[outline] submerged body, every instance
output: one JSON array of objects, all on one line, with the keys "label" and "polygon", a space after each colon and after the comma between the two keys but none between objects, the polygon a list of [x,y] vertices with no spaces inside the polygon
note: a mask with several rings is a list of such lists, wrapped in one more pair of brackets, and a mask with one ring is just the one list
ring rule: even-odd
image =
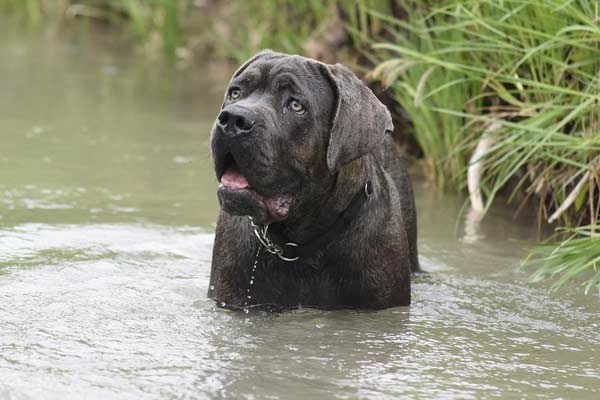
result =
[{"label": "submerged body", "polygon": [[[302,307],[335,308],[380,308],[410,304],[410,273],[418,269],[416,242],[416,215],[412,190],[406,167],[390,136],[392,126],[389,112],[362,83],[346,67],[326,65],[306,58],[264,51],[243,65],[232,78],[222,110],[213,128],[211,147],[217,176],[221,183],[218,193],[222,209],[218,220],[214,246],[209,296],[222,305],[233,308],[260,307],[283,309]],[[258,241],[249,217],[258,225],[269,229],[269,236],[285,239],[280,242],[287,256],[286,241],[299,244],[299,260],[289,261],[269,252]]]}]

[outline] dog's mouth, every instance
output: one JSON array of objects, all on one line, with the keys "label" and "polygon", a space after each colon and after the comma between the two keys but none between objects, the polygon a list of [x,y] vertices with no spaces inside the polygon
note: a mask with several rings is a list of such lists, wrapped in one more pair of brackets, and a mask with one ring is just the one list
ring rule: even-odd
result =
[{"label": "dog's mouth", "polygon": [[250,187],[246,177],[242,174],[238,165],[231,153],[226,153],[224,161],[224,168],[225,168],[220,180],[222,185],[226,187],[237,189],[246,189]]},{"label": "dog's mouth", "polygon": [[267,223],[281,221],[287,218],[291,203],[291,198],[290,194],[276,193],[270,196],[262,195],[251,186],[231,152],[225,154],[222,165],[222,173],[220,177],[220,184],[218,193],[221,206],[229,213],[235,215],[250,215],[258,218],[258,222]]}]

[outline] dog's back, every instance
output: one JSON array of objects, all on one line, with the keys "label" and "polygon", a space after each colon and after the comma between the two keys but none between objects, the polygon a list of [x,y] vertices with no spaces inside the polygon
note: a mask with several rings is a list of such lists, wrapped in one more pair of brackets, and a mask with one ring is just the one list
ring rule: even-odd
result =
[{"label": "dog's back", "polygon": [[394,182],[398,191],[400,202],[400,206],[403,221],[409,243],[411,260],[411,268],[412,272],[416,272],[420,270],[418,257],[417,238],[417,215],[413,191],[406,161],[391,135],[388,135],[382,147],[384,167]]}]

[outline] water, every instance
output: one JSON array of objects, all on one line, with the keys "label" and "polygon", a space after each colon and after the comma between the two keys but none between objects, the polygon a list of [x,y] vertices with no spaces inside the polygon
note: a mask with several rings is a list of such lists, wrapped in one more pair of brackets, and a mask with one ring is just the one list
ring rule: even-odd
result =
[{"label": "water", "polygon": [[48,32],[20,33],[0,27],[0,301],[0,399],[156,399],[229,398],[236,399],[385,398],[598,398],[600,394],[600,300],[581,296],[576,285],[549,296],[546,286],[529,286],[525,275],[513,269],[524,252],[517,240],[535,239],[535,226],[525,214],[516,219],[506,208],[496,208],[480,226],[459,216],[464,199],[440,193],[423,183],[416,184],[420,223],[421,263],[430,273],[415,280],[412,307],[370,312],[303,310],[274,315],[234,313],[217,309],[206,299],[214,224],[216,217],[215,182],[208,157],[208,135],[230,68],[217,65],[185,71],[137,56],[115,36],[99,42],[97,36],[81,33],[68,37]]}]

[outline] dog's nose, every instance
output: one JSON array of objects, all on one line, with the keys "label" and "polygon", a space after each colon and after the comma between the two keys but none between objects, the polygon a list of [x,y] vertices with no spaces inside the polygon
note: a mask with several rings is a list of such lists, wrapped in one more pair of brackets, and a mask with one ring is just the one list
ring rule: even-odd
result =
[{"label": "dog's nose", "polygon": [[227,134],[235,135],[249,132],[253,129],[255,122],[248,113],[244,112],[244,110],[224,110],[220,112],[217,118],[218,119],[218,123],[223,129]]}]

